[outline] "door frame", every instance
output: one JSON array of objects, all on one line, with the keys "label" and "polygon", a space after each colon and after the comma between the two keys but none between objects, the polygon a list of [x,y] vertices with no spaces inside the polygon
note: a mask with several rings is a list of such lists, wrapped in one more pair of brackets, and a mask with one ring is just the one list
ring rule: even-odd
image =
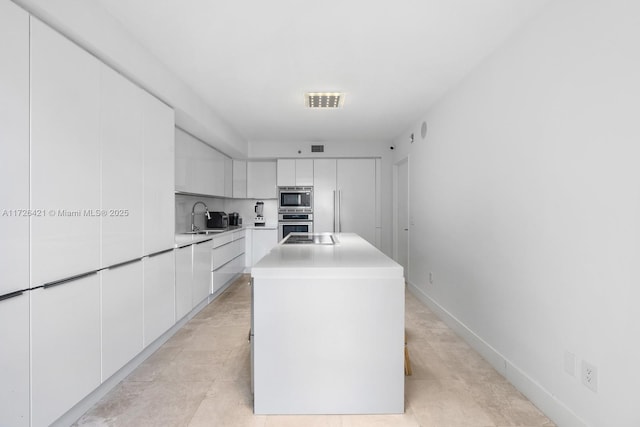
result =
[{"label": "door frame", "polygon": [[[398,201],[399,175],[399,166],[406,163],[407,167],[407,213],[409,216],[410,208],[410,194],[409,189],[410,185],[409,181],[410,167],[409,155],[400,159],[393,164],[392,183],[392,237],[392,253],[394,260],[398,261],[398,256],[399,238],[398,234],[399,216],[398,212],[399,208]],[[405,281],[409,280],[410,246],[410,233],[408,233],[407,240],[407,271],[405,271]],[[407,218],[407,222],[410,226],[410,218]]]}]

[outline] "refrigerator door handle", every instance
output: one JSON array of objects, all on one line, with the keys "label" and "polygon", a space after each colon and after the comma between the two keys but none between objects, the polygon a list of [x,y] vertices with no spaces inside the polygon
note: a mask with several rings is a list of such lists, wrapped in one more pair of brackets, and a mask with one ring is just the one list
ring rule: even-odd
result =
[{"label": "refrigerator door handle", "polygon": [[339,233],[342,232],[341,227],[341,201],[342,199],[341,194],[341,190],[338,190],[338,231]]},{"label": "refrigerator door handle", "polygon": [[333,192],[333,232],[336,232],[337,220],[337,203],[336,199],[337,195],[337,191],[335,189]]}]

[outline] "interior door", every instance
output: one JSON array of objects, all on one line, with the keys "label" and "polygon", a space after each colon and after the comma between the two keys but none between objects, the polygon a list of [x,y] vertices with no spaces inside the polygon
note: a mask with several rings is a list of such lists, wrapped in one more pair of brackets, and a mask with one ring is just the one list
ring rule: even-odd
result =
[{"label": "interior door", "polygon": [[409,264],[408,266],[409,240],[409,215],[408,168],[408,159],[405,159],[397,165],[396,193],[397,197],[396,209],[397,227],[396,231],[397,241],[396,261],[403,266],[405,279],[408,280]]}]

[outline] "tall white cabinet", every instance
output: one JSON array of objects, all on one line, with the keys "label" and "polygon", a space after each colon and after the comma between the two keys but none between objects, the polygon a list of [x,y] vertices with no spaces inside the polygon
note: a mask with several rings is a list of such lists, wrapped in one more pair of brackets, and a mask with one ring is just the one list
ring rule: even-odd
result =
[{"label": "tall white cabinet", "polygon": [[100,262],[100,216],[85,215],[85,210],[96,209],[100,206],[100,61],[36,19],[31,18],[31,209],[45,209],[46,215],[31,217],[31,285],[35,286],[98,269]]},{"label": "tall white cabinet", "polygon": [[0,255],[2,262],[0,273],[0,350],[0,425],[22,427],[30,425],[29,408],[29,292],[18,292],[29,287],[29,217],[19,210],[29,209],[29,39],[29,15],[8,0],[0,0],[0,89],[0,156],[2,163],[0,170],[0,199],[8,213],[0,216]]},{"label": "tall white cabinet", "polygon": [[175,122],[173,110],[168,106],[160,102],[150,94],[143,92],[141,97],[142,113],[144,168],[143,183],[144,181],[143,216],[144,253],[149,254],[172,248],[174,244],[175,230],[174,166],[174,130]]},{"label": "tall white cabinet", "polygon": [[373,244],[377,245],[377,209],[378,191],[376,183],[376,159],[314,159],[314,232],[355,232]]},{"label": "tall white cabinet", "polygon": [[101,208],[109,214],[101,217],[101,266],[108,266],[143,256],[143,196],[144,192],[143,173],[143,153],[142,101],[143,91],[121,75],[102,65],[100,72],[101,77],[100,128],[101,162]]}]

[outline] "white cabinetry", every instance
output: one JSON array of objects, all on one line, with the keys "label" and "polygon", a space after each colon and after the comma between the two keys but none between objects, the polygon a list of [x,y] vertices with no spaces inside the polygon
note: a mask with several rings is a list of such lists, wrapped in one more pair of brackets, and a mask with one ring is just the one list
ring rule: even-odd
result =
[{"label": "white cabinetry", "polygon": [[214,238],[211,262],[212,278],[212,284],[211,293],[214,293],[220,289],[227,283],[244,270],[245,259],[244,255],[245,251],[245,230],[238,230],[231,233],[220,236]]},{"label": "white cabinetry", "polygon": [[101,271],[102,331],[102,381],[107,379],[139,353],[143,348],[143,261],[136,261],[131,263]]},{"label": "white cabinetry", "polygon": [[31,22],[31,209],[45,209],[47,216],[31,216],[31,283],[35,286],[51,281],[98,269],[100,245],[100,217],[83,214],[85,210],[100,208],[100,150],[99,130],[100,64],[97,59],[37,20],[32,17]]},{"label": "white cabinetry", "polygon": [[31,365],[32,425],[37,426],[49,425],[97,387],[101,383],[100,366],[101,347],[100,336],[100,280],[98,272],[88,276],[48,288],[40,288],[31,291]]},{"label": "white cabinetry", "polygon": [[224,196],[229,198],[233,197],[233,160],[230,158],[225,156],[224,163]]},{"label": "white cabinetry", "polygon": [[175,191],[212,196],[231,196],[232,176],[232,163],[231,159],[200,140],[180,129],[175,128],[175,137],[176,152],[175,161]]},{"label": "white cabinetry", "polygon": [[192,307],[194,307],[208,297],[211,287],[211,259],[212,239],[192,245],[193,251],[193,296]]},{"label": "white cabinetry", "polygon": [[247,198],[247,161],[243,160],[233,160],[233,198]]},{"label": "white cabinetry", "polygon": [[377,197],[378,191],[376,187],[376,159],[314,159],[314,232],[355,232],[373,244],[376,244]]},{"label": "white cabinetry", "polygon": [[173,250],[149,257],[143,259],[144,269],[144,347],[148,345],[170,328],[175,322],[175,262]]},{"label": "white cabinetry", "polygon": [[143,154],[143,137],[141,104],[142,90],[108,67],[101,65],[101,107],[100,111],[101,165],[102,176],[101,185],[101,208],[108,213],[101,217],[101,238],[102,255],[101,266],[105,267],[118,263],[141,257],[143,253]]},{"label": "white cabinetry", "polygon": [[144,253],[148,254],[174,247],[175,213],[174,182],[174,113],[172,109],[159,101],[149,93],[143,92],[141,97],[142,107],[143,148],[144,156],[144,219],[143,223],[144,247]]},{"label": "white cabinetry", "polygon": [[247,161],[247,198],[254,199],[273,199],[277,197],[276,192],[276,161]]},{"label": "white cabinetry", "polygon": [[313,159],[277,159],[277,186],[304,186],[313,185]]},{"label": "white cabinetry", "polygon": [[[29,15],[8,0],[0,0],[0,77],[0,156],[2,163],[0,170],[0,196],[3,206],[12,215],[0,217],[0,255],[3,261],[3,266],[0,270],[0,295],[29,287],[29,215],[20,215],[20,210],[30,209],[29,199]],[[4,412],[0,406],[0,425],[15,425],[12,423],[5,423],[2,414]],[[2,400],[1,405],[11,401]],[[11,408],[11,413],[15,413],[15,408]]]},{"label": "white cabinetry", "polygon": [[[0,353],[0,370],[2,377],[0,384],[0,426],[8,426],[25,427],[30,425],[29,410],[29,291],[21,295],[6,299],[0,301],[0,342],[2,346]],[[4,9],[0,1],[0,10]]]},{"label": "white cabinetry", "polygon": [[252,250],[252,265],[254,265],[265,255],[271,251],[271,249],[277,245],[278,229],[252,229],[252,236],[251,244]]},{"label": "white cabinetry", "polygon": [[186,314],[190,312],[193,306],[192,273],[192,246],[190,245],[175,250],[175,265],[176,263],[175,281],[176,291],[175,289],[176,301],[176,320],[182,319]]}]

